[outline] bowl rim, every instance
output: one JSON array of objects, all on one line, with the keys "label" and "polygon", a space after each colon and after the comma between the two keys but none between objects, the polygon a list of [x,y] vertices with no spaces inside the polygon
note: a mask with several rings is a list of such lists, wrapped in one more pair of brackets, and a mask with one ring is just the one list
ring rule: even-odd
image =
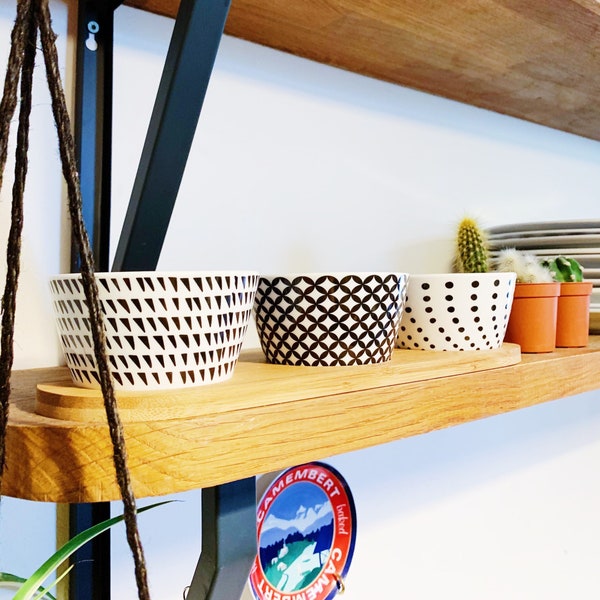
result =
[{"label": "bowl rim", "polygon": [[[94,273],[95,277],[106,279],[110,278],[119,279],[127,277],[175,277],[179,278],[202,277],[231,276],[258,276],[261,274],[257,271],[243,270],[207,270],[203,271],[121,271],[109,272],[99,271]],[[81,273],[76,273],[58,274],[49,276],[49,280],[66,279],[75,279],[81,277]]]},{"label": "bowl rim", "polygon": [[490,276],[505,278],[509,278],[513,277],[516,278],[516,272],[496,272],[474,273],[455,273],[449,272],[447,273],[416,273],[418,274],[410,273],[410,280],[419,279],[427,279],[425,278],[434,279],[451,278],[455,277],[459,279],[465,279],[486,276]]},{"label": "bowl rim", "polygon": [[391,271],[373,271],[355,272],[338,271],[334,272],[289,272],[278,274],[261,274],[260,279],[274,279],[279,278],[283,279],[312,278],[317,278],[326,276],[336,278],[343,278],[349,276],[354,276],[363,278],[373,276],[387,276],[391,275],[399,277],[408,277],[410,276],[408,272]]}]

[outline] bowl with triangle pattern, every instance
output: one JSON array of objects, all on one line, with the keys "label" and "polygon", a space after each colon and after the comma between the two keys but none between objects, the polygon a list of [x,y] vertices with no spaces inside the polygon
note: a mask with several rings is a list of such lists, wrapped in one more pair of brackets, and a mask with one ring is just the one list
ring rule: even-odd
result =
[{"label": "bowl with triangle pattern", "polygon": [[269,363],[300,366],[346,366],[387,362],[391,357],[404,304],[407,273],[377,273],[306,273],[265,276],[260,277],[254,310],[256,325],[262,349]]},{"label": "bowl with triangle pattern", "polygon": [[[100,303],[104,318],[107,352],[116,390],[155,390],[196,386],[224,381],[232,376],[250,320],[258,282],[258,273],[241,271],[201,272],[121,272],[96,274]],[[60,343],[74,384],[86,388],[100,388],[90,329],[89,315],[80,274],[57,275],[50,279],[50,289]]]}]

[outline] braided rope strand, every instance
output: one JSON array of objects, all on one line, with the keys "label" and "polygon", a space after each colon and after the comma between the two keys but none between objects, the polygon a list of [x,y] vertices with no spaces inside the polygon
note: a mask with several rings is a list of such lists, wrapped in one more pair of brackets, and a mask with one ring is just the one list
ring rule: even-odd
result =
[{"label": "braided rope strand", "polygon": [[81,257],[81,270],[83,287],[90,313],[90,323],[94,345],[94,351],[100,377],[100,381],[113,449],[113,456],[118,483],[123,501],[127,538],[134,560],[136,581],[140,600],[150,600],[145,561],[137,524],[136,505],[127,464],[124,430],[119,415],[106,350],[104,327],[99,301],[98,289],[94,275],[93,258],[82,214],[82,201],[75,155],[75,146],[71,132],[71,127],[58,66],[58,58],[55,45],[56,36],[51,27],[51,18],[47,0],[35,0],[35,7],[42,45],[48,83],[52,100],[52,108],[59,138],[59,148],[64,176],[67,183],[69,212],[72,225],[73,239]]},{"label": "braided rope strand", "polygon": [[16,109],[18,84],[23,64],[25,43],[31,23],[30,17],[32,6],[32,0],[20,0],[17,5],[17,12],[11,36],[11,46],[5,78],[2,100],[0,102],[0,190],[2,185],[4,170],[6,164],[10,125]]},{"label": "braided rope strand", "polygon": [[16,109],[18,84],[21,72],[21,98],[15,167],[15,178],[12,191],[11,222],[6,254],[7,270],[4,290],[2,298],[2,310],[0,344],[0,496],[6,456],[5,447],[11,385],[10,381],[14,355],[14,324],[16,309],[16,299],[20,266],[21,244],[23,221],[23,196],[27,170],[29,119],[31,108],[32,81],[37,33],[33,22],[34,16],[31,2],[27,1],[20,5],[11,38],[14,44],[11,48],[3,96],[0,105],[0,189],[6,161],[10,123]]}]

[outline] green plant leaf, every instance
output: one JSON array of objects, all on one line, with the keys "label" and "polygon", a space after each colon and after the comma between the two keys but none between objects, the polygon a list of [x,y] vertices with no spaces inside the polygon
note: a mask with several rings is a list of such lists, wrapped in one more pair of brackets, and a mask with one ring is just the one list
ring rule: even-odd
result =
[{"label": "green plant leaf", "polygon": [[[48,576],[53,572],[78,549],[97,536],[120,522],[125,518],[121,515],[107,520],[93,526],[75,536],[61,547],[59,550],[48,559],[27,579],[19,589],[13,600],[31,600],[36,593],[40,591],[41,586]],[[138,514],[159,506],[169,503],[173,501],[163,501],[138,509]]]},{"label": "green plant leaf", "polygon": [[4,588],[13,587],[17,587],[26,581],[25,579],[12,574],[7,573],[3,572],[0,572],[0,587]]},{"label": "green plant leaf", "polygon": [[[9,573],[0,572],[0,588],[13,588],[18,591],[26,581],[26,579]],[[54,596],[47,591],[52,587],[48,587],[47,589],[40,592],[42,595],[37,596],[36,600],[57,600]],[[65,575],[71,570],[69,569],[56,581],[54,585]]]},{"label": "green plant leaf", "polygon": [[48,586],[44,589],[40,591],[34,600],[57,600],[48,592],[57,586],[59,582],[67,576],[74,567],[74,565],[70,565],[59,577]]}]

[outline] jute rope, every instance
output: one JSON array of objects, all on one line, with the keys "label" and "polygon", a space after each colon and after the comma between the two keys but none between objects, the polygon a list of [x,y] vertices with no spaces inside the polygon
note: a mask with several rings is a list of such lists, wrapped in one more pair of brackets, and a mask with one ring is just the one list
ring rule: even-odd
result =
[{"label": "jute rope", "polygon": [[[13,360],[13,347],[15,300],[18,281],[20,246],[20,231],[13,220],[7,250],[7,267],[6,282],[1,305],[2,313],[0,339],[0,494],[5,463],[5,440],[8,417],[10,390],[10,376]],[[0,102],[0,189],[2,185],[4,169],[6,164],[10,126],[17,104],[17,91],[25,56],[26,39],[29,33],[31,16],[31,0],[24,0],[18,4],[16,21],[11,36],[11,46],[2,100]]]},{"label": "jute rope", "polygon": [[123,427],[118,413],[112,378],[106,352],[105,332],[94,272],[94,262],[82,215],[82,200],[76,163],[75,147],[58,65],[58,57],[55,44],[56,36],[52,29],[48,0],[17,0],[17,15],[11,38],[11,49],[3,97],[0,103],[0,188],[6,160],[8,136],[12,117],[16,108],[18,83],[21,79],[21,102],[15,161],[15,182],[13,186],[12,218],[7,249],[7,275],[2,304],[2,326],[0,349],[0,493],[5,460],[5,443],[10,391],[10,376],[13,359],[14,322],[20,258],[21,235],[23,220],[23,196],[27,166],[29,119],[31,104],[32,75],[35,56],[37,34],[39,30],[54,118],[57,130],[63,174],[67,184],[68,206],[71,222],[73,242],[80,256],[82,283],[90,314],[90,323],[95,355],[113,449],[113,456],[117,480],[123,500],[127,539],[134,559],[136,580],[139,600],[150,600],[145,561],[137,524],[136,505],[128,469]]}]

